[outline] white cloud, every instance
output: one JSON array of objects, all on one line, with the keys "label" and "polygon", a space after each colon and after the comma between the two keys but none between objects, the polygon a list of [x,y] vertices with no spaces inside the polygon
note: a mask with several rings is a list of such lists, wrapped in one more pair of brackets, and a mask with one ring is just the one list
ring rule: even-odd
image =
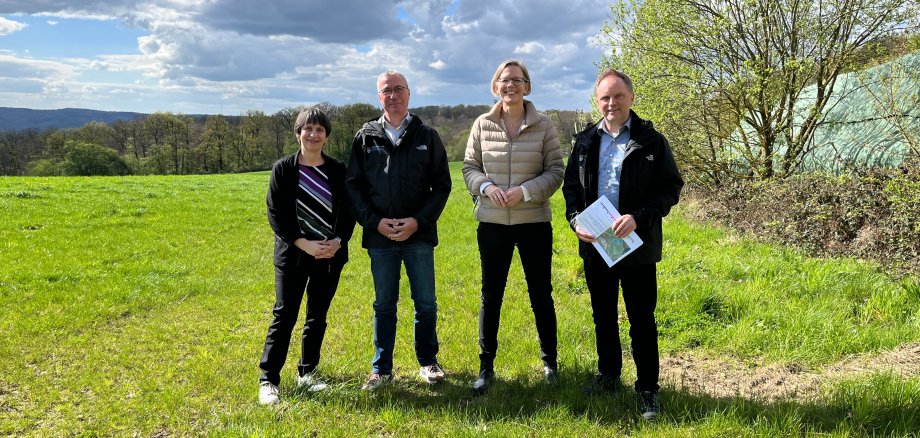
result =
[{"label": "white cloud", "polygon": [[476,30],[480,26],[478,21],[467,22],[461,23],[456,22],[450,17],[445,17],[442,23],[442,26],[444,29],[457,34],[469,32]]},{"label": "white cloud", "polygon": [[211,28],[238,33],[266,36],[273,35],[293,35],[309,38],[315,41],[333,43],[356,43],[385,38],[398,38],[402,26],[396,18],[396,3],[373,0],[337,0],[333,3],[317,1],[287,0],[273,0],[269,2],[246,0],[222,0],[201,3],[197,13],[201,24]]},{"label": "white cloud", "polygon": [[[280,0],[256,3],[246,0],[149,0],[141,6],[134,0],[13,0],[0,3],[0,14],[20,13],[44,16],[56,22],[75,17],[116,20],[123,26],[142,30],[144,35],[136,39],[136,54],[98,53],[79,60],[17,58],[21,67],[45,60],[45,68],[31,71],[32,76],[7,74],[0,56],[0,76],[36,78],[70,104],[84,98],[82,90],[91,88],[112,99],[87,99],[81,106],[102,109],[204,113],[219,108],[225,115],[258,107],[270,113],[285,107],[324,101],[335,103],[366,102],[377,105],[373,82],[379,73],[392,67],[405,73],[412,87],[412,106],[492,103],[488,82],[496,66],[506,58],[523,57],[535,82],[531,97],[540,108],[585,108],[598,61],[606,48],[595,42],[610,3],[600,0],[441,0],[339,0],[332,4],[316,0]],[[50,105],[25,92],[17,101],[28,102],[37,107]],[[121,82],[115,84],[110,81],[115,74]]]},{"label": "white cloud", "polygon": [[47,20],[46,23],[51,26],[56,26],[59,22],[60,21],[52,20]]},{"label": "white cloud", "polygon": [[25,58],[7,54],[0,54],[0,77],[13,78],[54,80],[72,77],[77,67],[60,61]]},{"label": "white cloud", "polygon": [[3,17],[0,17],[0,36],[8,35],[14,33],[23,29],[27,27],[27,24],[7,19]]},{"label": "white cloud", "polygon": [[43,86],[42,82],[34,79],[22,78],[4,78],[0,77],[0,101],[16,101],[13,99],[9,99],[10,95],[22,94],[24,93],[33,94],[37,94],[41,92]]},{"label": "white cloud", "polygon": [[541,44],[534,41],[530,41],[522,45],[517,46],[514,50],[514,54],[533,54],[544,51],[545,47]]}]

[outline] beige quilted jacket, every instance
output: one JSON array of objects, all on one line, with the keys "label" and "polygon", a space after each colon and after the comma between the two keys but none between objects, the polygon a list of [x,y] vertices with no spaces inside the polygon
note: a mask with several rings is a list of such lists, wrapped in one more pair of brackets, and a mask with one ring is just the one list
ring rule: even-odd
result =
[{"label": "beige quilted jacket", "polygon": [[[482,222],[510,225],[551,221],[550,198],[562,185],[564,170],[563,160],[556,128],[548,117],[538,112],[530,101],[524,100],[526,114],[522,129],[512,141],[500,125],[501,102],[497,103],[489,112],[478,117],[473,124],[468,141],[462,170],[466,184],[476,203],[475,213],[476,219]],[[480,188],[487,180],[505,190],[518,185],[526,188],[531,197],[530,201],[523,201],[510,208],[499,207],[488,198],[480,195]]]}]

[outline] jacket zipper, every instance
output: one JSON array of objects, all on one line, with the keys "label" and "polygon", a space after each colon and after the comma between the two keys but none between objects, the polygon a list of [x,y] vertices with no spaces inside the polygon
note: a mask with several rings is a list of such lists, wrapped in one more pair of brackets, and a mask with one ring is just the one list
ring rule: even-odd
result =
[{"label": "jacket zipper", "polygon": [[[339,236],[336,235],[338,218],[340,213],[341,206],[339,205],[338,207],[334,207],[336,212],[333,225],[333,240]],[[331,273],[331,268],[332,260],[331,258],[327,266],[327,273]],[[341,246],[342,242],[340,240],[340,250],[342,250]],[[333,200],[334,205],[337,203]]]},{"label": "jacket zipper", "polygon": [[[510,189],[512,181],[512,173],[511,175],[512,167],[512,156],[514,144],[514,140],[509,138],[508,168],[508,182],[505,190]],[[506,208],[507,213],[506,216],[506,223],[510,225],[511,223],[511,208]]]}]

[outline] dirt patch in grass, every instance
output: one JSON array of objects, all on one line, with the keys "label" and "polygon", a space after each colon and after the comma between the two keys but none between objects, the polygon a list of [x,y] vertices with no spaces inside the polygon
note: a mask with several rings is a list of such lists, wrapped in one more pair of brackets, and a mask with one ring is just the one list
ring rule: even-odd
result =
[{"label": "dirt patch in grass", "polygon": [[920,376],[920,342],[903,345],[893,350],[874,354],[863,354],[850,357],[818,370],[810,370],[798,364],[782,364],[764,365],[734,361],[716,357],[708,357],[687,353],[663,358],[661,362],[661,382],[680,390],[705,394],[715,397],[739,397],[766,402],[773,402],[792,399],[811,400],[818,398],[824,383],[880,372],[888,372],[907,377]]},{"label": "dirt patch in grass", "polygon": [[20,412],[20,409],[13,403],[19,399],[17,392],[17,386],[0,379],[0,413],[5,413]]}]

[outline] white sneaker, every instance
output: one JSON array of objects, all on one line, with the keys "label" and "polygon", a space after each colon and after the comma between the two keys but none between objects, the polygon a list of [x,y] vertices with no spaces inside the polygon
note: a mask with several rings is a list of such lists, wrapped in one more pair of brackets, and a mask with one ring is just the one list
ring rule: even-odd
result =
[{"label": "white sneaker", "polygon": [[316,375],[315,371],[314,373],[308,373],[298,378],[298,386],[305,388],[309,391],[313,392],[320,391],[327,389],[328,385]]},{"label": "white sneaker", "polygon": [[436,362],[435,364],[421,367],[419,373],[420,377],[428,383],[435,383],[440,381],[444,379],[445,373]]},{"label": "white sneaker", "polygon": [[392,382],[393,378],[391,374],[387,374],[371,373],[366,382],[361,389],[367,391],[373,391],[380,387],[388,384]]},{"label": "white sneaker", "polygon": [[269,382],[261,382],[259,390],[259,403],[263,405],[273,405],[279,403],[279,388],[275,385]]}]

